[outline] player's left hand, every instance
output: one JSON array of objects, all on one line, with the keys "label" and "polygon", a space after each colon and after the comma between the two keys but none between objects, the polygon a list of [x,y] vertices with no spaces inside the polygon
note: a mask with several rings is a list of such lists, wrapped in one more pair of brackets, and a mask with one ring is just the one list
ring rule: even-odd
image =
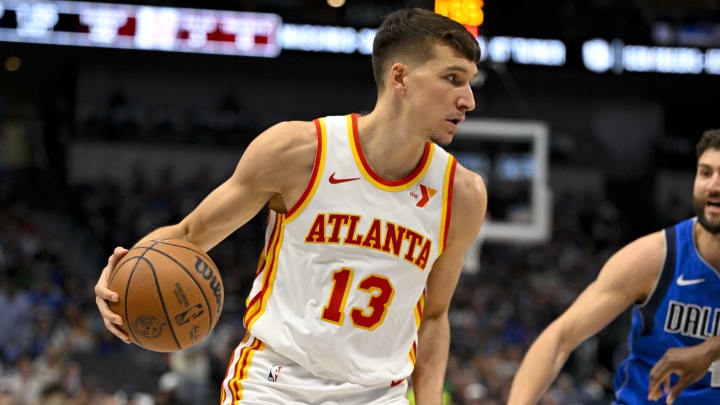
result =
[{"label": "player's left hand", "polygon": [[[658,401],[663,395],[665,391],[669,391],[666,400],[667,405],[672,404],[682,390],[691,384],[699,380],[707,373],[712,362],[712,356],[710,356],[703,344],[688,347],[668,349],[661,359],[655,364],[650,373],[648,400]],[[680,378],[674,386],[670,386],[671,376],[674,372]],[[664,389],[660,387],[664,384]]]}]

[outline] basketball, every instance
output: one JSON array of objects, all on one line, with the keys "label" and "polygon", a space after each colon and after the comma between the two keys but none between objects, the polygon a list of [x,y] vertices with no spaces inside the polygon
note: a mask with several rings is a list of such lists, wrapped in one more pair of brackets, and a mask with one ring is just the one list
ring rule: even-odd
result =
[{"label": "basketball", "polygon": [[170,239],[147,241],[130,249],[109,275],[109,288],[118,294],[118,301],[109,303],[111,310],[123,318],[122,329],[134,343],[146,349],[161,352],[172,352],[190,347],[201,341],[214,327],[221,313],[224,297],[224,289],[218,269],[209,256],[197,246],[185,240]]}]

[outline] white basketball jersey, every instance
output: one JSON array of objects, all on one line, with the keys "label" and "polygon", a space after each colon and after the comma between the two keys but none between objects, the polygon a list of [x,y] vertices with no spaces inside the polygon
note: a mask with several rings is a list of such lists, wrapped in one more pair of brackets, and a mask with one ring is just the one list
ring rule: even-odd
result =
[{"label": "white basketball jersey", "polygon": [[365,385],[383,384],[403,379],[411,374],[415,361],[417,331],[421,318],[426,281],[433,264],[444,248],[447,237],[456,160],[439,146],[427,142],[420,164],[406,179],[392,181],[384,180],[374,173],[366,161],[358,141],[356,115],[348,115],[315,119],[318,136],[318,147],[311,179],[302,197],[286,214],[270,211],[265,246],[254,284],[248,299],[244,321],[249,332],[281,354],[293,360],[317,376]]}]

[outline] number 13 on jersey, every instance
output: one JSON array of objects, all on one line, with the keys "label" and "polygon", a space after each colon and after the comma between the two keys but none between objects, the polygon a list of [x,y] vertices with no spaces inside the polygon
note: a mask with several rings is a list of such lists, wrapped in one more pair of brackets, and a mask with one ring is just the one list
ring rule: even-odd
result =
[{"label": "number 13 on jersey", "polygon": [[[394,288],[388,277],[372,274],[359,281],[356,289],[369,294],[369,299],[365,308],[351,307],[350,312],[350,317],[354,326],[369,330],[373,330],[382,324],[388,308],[392,301],[394,294]],[[344,267],[333,272],[331,279],[333,284],[328,302],[323,309],[321,320],[342,326],[345,316],[345,305],[352,285],[354,273],[352,269]]]}]

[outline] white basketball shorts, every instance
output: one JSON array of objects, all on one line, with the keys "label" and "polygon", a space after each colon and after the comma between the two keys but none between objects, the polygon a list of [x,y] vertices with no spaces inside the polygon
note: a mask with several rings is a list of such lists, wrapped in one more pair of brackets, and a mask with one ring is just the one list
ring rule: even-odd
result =
[{"label": "white basketball shorts", "polygon": [[408,405],[406,394],[408,384],[406,379],[394,385],[389,383],[381,386],[366,386],[319,377],[315,376],[295,362],[277,353],[268,345],[249,335],[234,351],[222,386],[221,405]]}]

